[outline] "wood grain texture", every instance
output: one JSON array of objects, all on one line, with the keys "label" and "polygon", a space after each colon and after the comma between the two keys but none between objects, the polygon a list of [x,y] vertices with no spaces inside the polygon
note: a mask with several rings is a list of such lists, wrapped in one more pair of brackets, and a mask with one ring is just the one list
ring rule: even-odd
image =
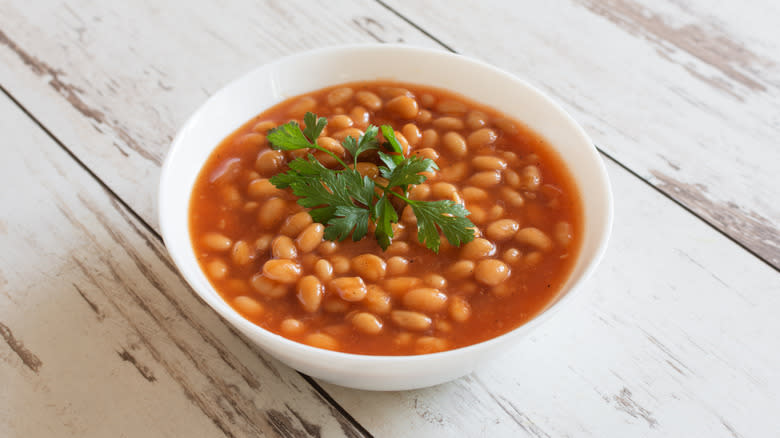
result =
[{"label": "wood grain texture", "polygon": [[5,388],[0,395],[0,428],[3,436],[287,436],[360,436],[359,432],[327,402],[298,374],[248,345],[195,296],[172,268],[161,242],[54,143],[5,96],[0,96],[0,128],[9,147],[0,148],[0,202],[14,207],[3,210],[0,241],[0,349],[0,380]]},{"label": "wood grain texture", "polygon": [[[608,166],[616,190],[617,220],[610,251],[597,275],[570,306],[504,358],[467,378],[426,390],[397,393],[370,393],[326,386],[329,394],[375,436],[448,436],[490,434],[497,436],[766,436],[780,430],[771,408],[778,405],[778,353],[771,349],[778,326],[771,312],[778,306],[776,273],[615,165]],[[158,164],[175,129],[208,94],[240,73],[289,51],[342,42],[399,40],[432,47],[435,43],[378,4],[343,1],[329,2],[326,7],[300,2],[235,3],[216,7],[204,1],[194,8],[183,2],[98,5],[84,1],[44,6],[8,0],[0,5],[0,83],[153,228]],[[306,400],[279,401],[310,390],[292,373],[236,339],[210,311],[194,300],[174,274],[158,242],[129,215],[120,229],[135,226],[130,243],[143,239],[135,257],[122,255],[118,262],[104,253],[82,250],[84,270],[72,261],[80,280],[71,292],[83,313],[98,322],[119,320],[127,322],[108,334],[110,339],[140,330],[155,341],[134,351],[130,342],[106,345],[100,350],[140,384],[183,387],[172,375],[197,388],[219,387],[194,408],[186,403],[165,407],[165,413],[182,411],[181,419],[197,418],[190,423],[165,424],[160,435],[193,430],[211,415],[238,419],[237,435],[249,432],[255,421],[280,433],[295,429],[309,434],[339,432],[343,418],[331,411],[313,410]],[[40,239],[41,229],[78,236],[99,233],[98,242],[115,240],[96,217],[108,215],[109,226],[123,209],[100,201],[91,207],[71,195],[77,223],[93,224],[88,230],[48,223],[32,223],[24,234]],[[226,388],[204,378],[213,368],[185,364],[204,354],[241,389],[258,385],[263,392],[241,399],[251,416],[219,414]],[[37,347],[47,342],[27,335],[18,322],[0,319],[13,332],[13,339],[42,362],[38,373],[46,372],[50,354]],[[592,133],[625,142],[624,133],[608,136],[617,124],[609,110],[591,102],[598,117],[583,119]],[[39,272],[5,257],[0,268],[0,285],[30,281]],[[551,65],[569,56],[555,50],[568,35],[565,28],[549,37],[531,65]],[[11,359],[19,372],[34,373],[7,343],[0,343],[2,357]],[[591,76],[604,88],[615,73],[591,60]],[[617,28],[611,35],[618,46],[644,44]],[[178,338],[156,328],[171,317],[176,323]],[[207,341],[181,341],[197,334],[221,340],[220,348]],[[612,23],[581,7],[590,23]],[[51,252],[45,258],[53,267],[63,257],[62,252]],[[463,23],[460,38],[480,39]],[[63,385],[73,384],[69,370],[59,371]],[[135,395],[157,400],[158,393],[143,396],[146,386],[137,386]],[[501,22],[491,18],[483,21],[486,33]],[[92,280],[86,273],[94,262],[101,267]],[[477,17],[485,11],[461,10],[460,16]],[[84,331],[83,344],[93,343],[94,331]],[[223,357],[235,358],[224,370],[218,366]],[[34,213],[31,207],[18,215],[17,222]],[[581,16],[574,15],[567,24],[574,30]],[[16,297],[0,286],[0,299]],[[36,382],[27,380],[18,389],[28,391]],[[157,356],[169,358],[167,367],[157,365]],[[417,8],[411,18],[425,16],[425,8]],[[679,156],[684,158],[688,144],[681,142]],[[142,271],[164,279],[154,283]],[[170,300],[184,299],[178,311]],[[94,354],[84,344],[78,354]],[[26,241],[13,240],[14,245],[25,249]],[[204,429],[219,433],[208,420]],[[579,90],[568,81],[565,90]],[[633,152],[652,155],[653,149]],[[0,417],[3,426],[12,420]]]},{"label": "wood grain texture", "polygon": [[556,98],[586,129],[604,151],[774,266],[780,269],[780,209],[776,201],[780,196],[780,150],[777,146],[780,129],[780,38],[777,32],[778,2],[762,0],[743,2],[612,0],[558,0],[535,6],[518,7],[511,0],[491,2],[491,7],[474,7],[470,2],[434,0],[421,9],[414,1],[387,0],[388,5],[458,52],[481,59],[521,76]]},{"label": "wood grain texture", "polygon": [[123,198],[150,224],[155,225],[157,220],[151,194],[156,193],[160,164],[176,131],[204,100],[229,81],[264,63],[292,53],[329,45],[362,42],[405,42],[432,46],[436,45],[418,32],[409,32],[409,26],[376,3],[342,0],[315,5],[301,0],[257,2],[242,0],[221,4],[203,2],[194,7],[190,1],[111,3],[78,1],[37,3],[9,1],[0,3],[0,82]]},{"label": "wood grain texture", "polygon": [[[616,202],[615,221],[610,247],[596,274],[567,307],[504,356],[464,379],[424,390],[381,394],[357,392],[328,385],[325,389],[377,436],[391,436],[405,426],[424,436],[633,437],[705,436],[710,437],[760,437],[780,434],[780,421],[775,414],[780,403],[780,352],[775,348],[780,322],[774,315],[780,306],[780,278],[775,271],[613,163],[608,165]],[[399,418],[401,406],[407,412]]]}]

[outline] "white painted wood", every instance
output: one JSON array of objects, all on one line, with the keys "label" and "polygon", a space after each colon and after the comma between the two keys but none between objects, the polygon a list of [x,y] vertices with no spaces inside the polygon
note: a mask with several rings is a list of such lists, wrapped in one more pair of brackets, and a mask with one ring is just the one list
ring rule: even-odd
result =
[{"label": "white painted wood", "polygon": [[[646,6],[623,0],[601,2],[560,0],[519,8],[506,1],[487,8],[474,8],[467,2],[433,1],[420,8],[417,2],[388,2],[393,7],[456,50],[487,61],[527,78],[560,100],[591,133],[601,148],[774,265],[780,267],[779,210],[775,204],[779,153],[772,140],[779,135],[780,60],[773,17],[779,16],[776,3],[756,0],[747,5],[722,2],[712,9],[710,3],[646,2]],[[158,165],[175,130],[195,107],[215,89],[246,70],[285,54],[325,45],[367,41],[403,42],[436,47],[434,42],[378,4],[343,0],[315,6],[305,2],[251,2],[244,0],[225,6],[205,2],[194,8],[190,2],[99,4],[77,1],[56,5],[10,2],[0,5],[0,80],[91,165],[107,161],[123,164],[102,175],[126,199],[138,200],[144,216],[155,222],[151,204],[131,184],[137,177],[156,182]]]},{"label": "white painted wood", "polygon": [[177,130],[209,95],[236,77],[260,65],[286,55],[327,45],[378,42],[406,42],[434,47],[434,43],[377,3],[354,0],[341,0],[318,4],[299,0],[212,2],[173,1],[93,2],[85,0],[75,0],[56,4],[49,2],[5,1],[0,4],[0,83],[120,195],[131,204],[149,224],[156,224],[155,196],[160,164]]},{"label": "white painted wood", "polygon": [[[774,414],[779,403],[778,354],[773,347],[778,324],[770,312],[778,307],[778,277],[775,272],[611,163],[610,170],[616,189],[617,218],[612,246],[601,270],[575,303],[504,359],[468,378],[427,390],[379,395],[327,386],[334,399],[375,436],[448,436],[488,434],[499,436],[768,436],[780,430]],[[421,46],[434,44],[378,4],[341,1],[321,6],[294,2],[240,3],[226,7],[202,3],[99,5],[77,1],[54,7],[18,2],[0,3],[0,83],[152,226],[159,160],[171,134],[207,94],[239,73],[288,51],[339,42],[403,38]],[[137,249],[140,259],[165,280],[161,290],[178,298],[202,323],[196,328],[220,340],[225,349],[189,342],[179,347],[153,328],[169,314],[180,315],[133,269],[134,259],[84,251],[77,253],[98,265],[98,286],[84,292],[101,310],[122,297],[124,285],[145,292],[144,299],[161,308],[157,321],[136,308],[109,337],[131,332],[130,323],[149,327],[157,354],[170,354],[169,364],[187,363],[186,352],[213,358],[217,374],[227,372],[241,401],[263,407],[311,390],[289,370],[281,368],[282,381],[265,371],[261,356],[233,338],[214,315],[195,301],[155,253],[163,248],[147,233],[141,232],[150,242]],[[563,100],[599,140],[615,139],[607,145],[615,155],[645,142],[614,128],[613,115],[592,99],[573,82],[560,85],[542,83],[547,91],[570,90],[577,100]],[[67,250],[26,250],[21,254],[42,254],[57,273],[40,280],[24,259],[0,258],[4,278],[13,270],[15,284],[56,285]],[[28,207],[16,220],[28,227],[14,238],[14,246],[32,248],[48,235],[85,235],[75,227],[25,220],[35,207]],[[577,24],[576,14],[554,33],[526,64],[551,65],[569,57],[555,48]],[[56,193],[71,194],[83,190],[104,197],[93,211],[107,215],[123,229],[129,229],[108,206],[106,195],[85,182],[69,189],[59,178]],[[297,399],[288,402],[293,411],[309,413],[328,425],[323,431],[338,431],[322,409]],[[201,369],[189,365],[177,375],[195,388],[210,388]],[[616,30],[608,33],[616,47],[644,47],[642,41]],[[104,243],[112,240],[85,205],[76,221],[92,224]],[[11,332],[32,352],[48,338],[22,336],[14,321]],[[247,371],[262,373],[261,386],[273,388],[259,393],[238,375]],[[591,61],[595,81],[616,81],[610,70]],[[572,103],[584,102],[603,119],[580,117]],[[223,370],[217,359],[224,353],[236,358],[232,364],[242,371]],[[180,422],[158,427],[150,420],[153,430],[178,436]],[[197,330],[178,320],[181,339],[189,339]],[[25,371],[6,341],[1,354]],[[463,29],[459,41],[480,39],[465,24],[457,24]],[[262,427],[268,416],[235,426],[242,436],[255,420]],[[185,403],[165,409],[190,419]],[[146,367],[154,356],[127,350]],[[588,11],[586,21],[604,27],[605,20]],[[73,374],[60,373],[60,385],[73,385]],[[723,213],[715,204],[701,204],[705,212]],[[111,299],[88,293],[116,289]],[[171,370],[152,368],[159,382]],[[14,138],[21,144],[30,134],[19,130]],[[477,21],[482,11],[459,12]],[[215,391],[204,391],[211,403],[220,398]],[[413,19],[426,15],[423,7],[408,15]],[[82,329],[87,346],[94,332]],[[286,33],[291,19],[299,33]],[[484,33],[497,24],[484,19]],[[110,265],[122,275],[112,281]],[[27,380],[18,391],[36,387]],[[755,136],[755,126],[747,124],[748,135]],[[646,147],[663,149],[656,139]],[[679,154],[686,154],[688,143],[683,142]],[[26,321],[22,311],[13,320]],[[30,408],[31,416],[46,411]],[[85,345],[80,354],[93,354]],[[6,129],[21,130],[12,122]]]},{"label": "white painted wood", "polygon": [[780,147],[780,34],[777,30],[780,2],[755,0],[749,2],[654,0],[559,0],[535,4],[519,3],[510,0],[492,1],[490,7],[476,7],[471,1],[427,0],[424,8],[414,1],[388,0],[387,4],[460,53],[481,59],[519,75],[557,98],[574,117],[584,125],[599,146],[622,163],[773,264],[780,268],[780,177]]},{"label": "white painted wood", "polygon": [[0,204],[5,205],[0,219],[0,393],[0,435],[5,437],[210,436],[303,436],[319,433],[323,436],[358,436],[358,431],[319,396],[299,374],[250,347],[190,291],[174,270],[160,242],[5,96],[0,95],[0,131],[4,133],[0,157]]},{"label": "white painted wood", "polygon": [[[326,389],[366,427],[379,436],[391,436],[404,426],[422,436],[647,437],[696,436],[719,437],[762,437],[780,434],[780,419],[776,415],[780,402],[780,352],[776,348],[780,322],[775,316],[780,305],[780,278],[775,271],[611,162],[608,168],[615,192],[616,217],[610,248],[595,276],[568,307],[504,357],[464,379],[425,390],[382,394],[358,393],[326,384]],[[411,412],[398,418],[399,407]]]}]

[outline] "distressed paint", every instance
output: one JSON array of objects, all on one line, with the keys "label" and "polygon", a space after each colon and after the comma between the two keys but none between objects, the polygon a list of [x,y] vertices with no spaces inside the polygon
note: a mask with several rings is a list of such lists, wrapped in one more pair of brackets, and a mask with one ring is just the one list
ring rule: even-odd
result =
[{"label": "distressed paint", "polygon": [[8,233],[0,234],[0,247],[13,250],[0,252],[0,270],[5,273],[2,287],[14,300],[0,296],[0,379],[5,387],[0,397],[0,428],[12,436],[111,436],[120,431],[127,435],[180,436],[306,436],[318,431],[325,436],[361,436],[360,430],[308,385],[303,377],[249,346],[188,288],[171,266],[160,240],[134,217],[4,95],[0,97],[0,129],[7,133],[5,139],[18,146],[0,150],[0,182],[15,189],[0,191],[0,202],[15,207],[2,213]]},{"label": "distressed paint", "polygon": [[[36,5],[7,2],[0,6],[0,83],[122,200],[103,190],[29,123],[9,123],[4,129],[24,140],[38,139],[24,160],[45,183],[25,186],[27,200],[50,199],[19,204],[13,220],[0,217],[0,237],[47,261],[50,271],[31,271],[28,264],[0,255],[0,321],[14,329],[12,338],[45,362],[35,375],[6,342],[0,342],[0,377],[15,372],[10,394],[31,394],[58,404],[73,386],[90,379],[112,379],[108,389],[124,391],[123,401],[151,400],[134,406],[160,436],[215,435],[360,436],[364,429],[377,436],[419,435],[566,436],[765,436],[779,430],[772,407],[779,405],[778,352],[765,347],[776,341],[777,273],[613,163],[608,166],[616,191],[617,218],[612,246],[597,275],[569,307],[507,354],[472,375],[438,387],[399,393],[370,393],[317,384],[276,363],[227,327],[189,291],[177,276],[156,233],[153,204],[159,161],[175,130],[197,104],[238,73],[287,52],[338,42],[381,41],[437,46],[406,19],[451,46],[537,80],[581,120],[611,155],[685,205],[706,198],[691,209],[734,237],[734,211],[752,212],[776,250],[776,213],[762,201],[778,194],[765,184],[773,151],[757,164],[750,153],[780,127],[767,100],[776,94],[775,60],[765,52],[767,37],[701,13],[693,3],[655,2],[652,7],[624,1],[601,13],[594,2],[550,2],[550,8],[519,16],[509,8],[468,9],[459,3],[426,3],[426,9],[393,3],[401,18],[379,4],[342,1],[311,9],[294,2],[271,1],[261,5],[237,1],[216,12],[209,3],[193,9],[180,4],[95,6],[81,1],[39,12]],[[0,424],[33,436],[52,421],[61,435],[103,435],[94,424],[122,424],[125,419],[91,410],[78,400],[52,417],[0,416]],[[79,320],[68,325],[83,335],[66,351],[68,331],[42,333],[19,316],[45,314],[52,308],[34,292],[57,290],[64,275],[67,293],[45,295]],[[76,347],[111,366],[78,375],[80,362],[62,361]],[[623,99],[672,113],[663,133]],[[700,126],[718,126],[729,150],[694,128]],[[766,258],[767,250],[756,245],[756,228],[736,239]],[[726,47],[695,45],[701,35],[734,43]],[[755,200],[741,191],[745,178],[756,181]],[[41,205],[53,206],[50,224],[38,218]],[[50,249],[40,230],[53,234],[62,249]],[[662,79],[660,89],[644,82],[648,71]],[[32,163],[42,147],[50,168]],[[631,64],[620,59],[633,50],[643,56]],[[743,56],[747,71],[722,56]],[[744,112],[733,109],[734,102],[754,105]],[[671,19],[700,20],[687,28]],[[158,29],[190,29],[159,36]],[[730,144],[742,132],[750,142]],[[283,31],[291,25],[302,32],[291,36]],[[615,59],[598,57],[605,46]],[[683,198],[674,188],[685,188],[692,193]],[[724,168],[736,177],[719,180]],[[99,384],[92,398],[106,397]],[[502,31],[522,28],[508,39]],[[761,6],[771,17],[772,3]],[[710,159],[701,166],[702,149]],[[186,51],[198,46],[198,58]],[[217,13],[230,19],[209,20]],[[34,286],[17,288],[36,278]]]},{"label": "distressed paint", "polygon": [[776,203],[780,154],[775,142],[780,135],[780,42],[775,28],[780,9],[777,2],[762,0],[735,3],[698,1],[592,0],[557,0],[536,6],[514,7],[514,1],[497,1],[491,8],[478,8],[459,2],[432,0],[423,9],[403,0],[387,0],[388,6],[457,52],[488,61],[526,79],[557,99],[586,129],[603,151],[773,266],[780,269],[780,209]]}]

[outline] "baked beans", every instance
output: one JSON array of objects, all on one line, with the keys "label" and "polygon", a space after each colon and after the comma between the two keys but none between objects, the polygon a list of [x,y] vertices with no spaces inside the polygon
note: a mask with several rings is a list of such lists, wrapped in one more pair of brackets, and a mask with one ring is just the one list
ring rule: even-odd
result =
[{"label": "baked beans", "polygon": [[[190,205],[190,230],[193,247],[207,279],[235,310],[258,325],[293,340],[318,348],[354,353],[389,355],[430,353],[470,345],[502,334],[529,320],[554,298],[570,272],[582,241],[582,209],[576,188],[563,164],[544,140],[521,124],[492,109],[443,90],[407,84],[368,82],[339,85],[290,99],[257,116],[223,141],[206,163],[195,184]],[[290,190],[274,187],[269,178],[288,169],[290,160],[312,153],[327,167],[340,167],[337,161],[323,151],[303,150],[285,152],[269,149],[269,131],[293,119],[300,123],[307,110],[329,120],[317,144],[348,162],[351,157],[341,143],[347,136],[360,137],[370,125],[390,124],[405,153],[434,160],[439,168],[423,184],[409,186],[408,198],[423,201],[451,200],[470,210],[475,239],[457,248],[444,239],[437,255],[418,242],[417,218],[410,209],[399,203],[393,241],[384,252],[370,235],[359,241],[324,241],[326,226],[313,220]],[[375,154],[366,153],[354,168],[363,176],[385,184]]]}]

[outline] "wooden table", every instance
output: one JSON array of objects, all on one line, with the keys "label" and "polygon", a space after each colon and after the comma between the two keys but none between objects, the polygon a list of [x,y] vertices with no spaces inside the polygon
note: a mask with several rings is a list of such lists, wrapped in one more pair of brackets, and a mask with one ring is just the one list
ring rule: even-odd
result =
[{"label": "wooden table", "polygon": [[[0,435],[12,437],[200,436],[437,436],[626,437],[649,436],[780,437],[780,176],[780,3],[767,0],[736,2],[623,0],[530,2],[402,1],[270,1],[194,2],[189,0],[113,2],[4,0],[0,5],[0,206]],[[457,381],[424,390],[382,393],[364,392],[332,386],[295,372],[248,343],[197,298],[179,276],[160,239],[155,206],[160,165],[174,133],[194,109],[219,87],[247,70],[287,54],[327,45],[379,41],[432,47],[482,59],[527,79],[554,97],[591,133],[608,167],[617,203],[611,246],[597,273],[568,308],[499,360]]]}]

